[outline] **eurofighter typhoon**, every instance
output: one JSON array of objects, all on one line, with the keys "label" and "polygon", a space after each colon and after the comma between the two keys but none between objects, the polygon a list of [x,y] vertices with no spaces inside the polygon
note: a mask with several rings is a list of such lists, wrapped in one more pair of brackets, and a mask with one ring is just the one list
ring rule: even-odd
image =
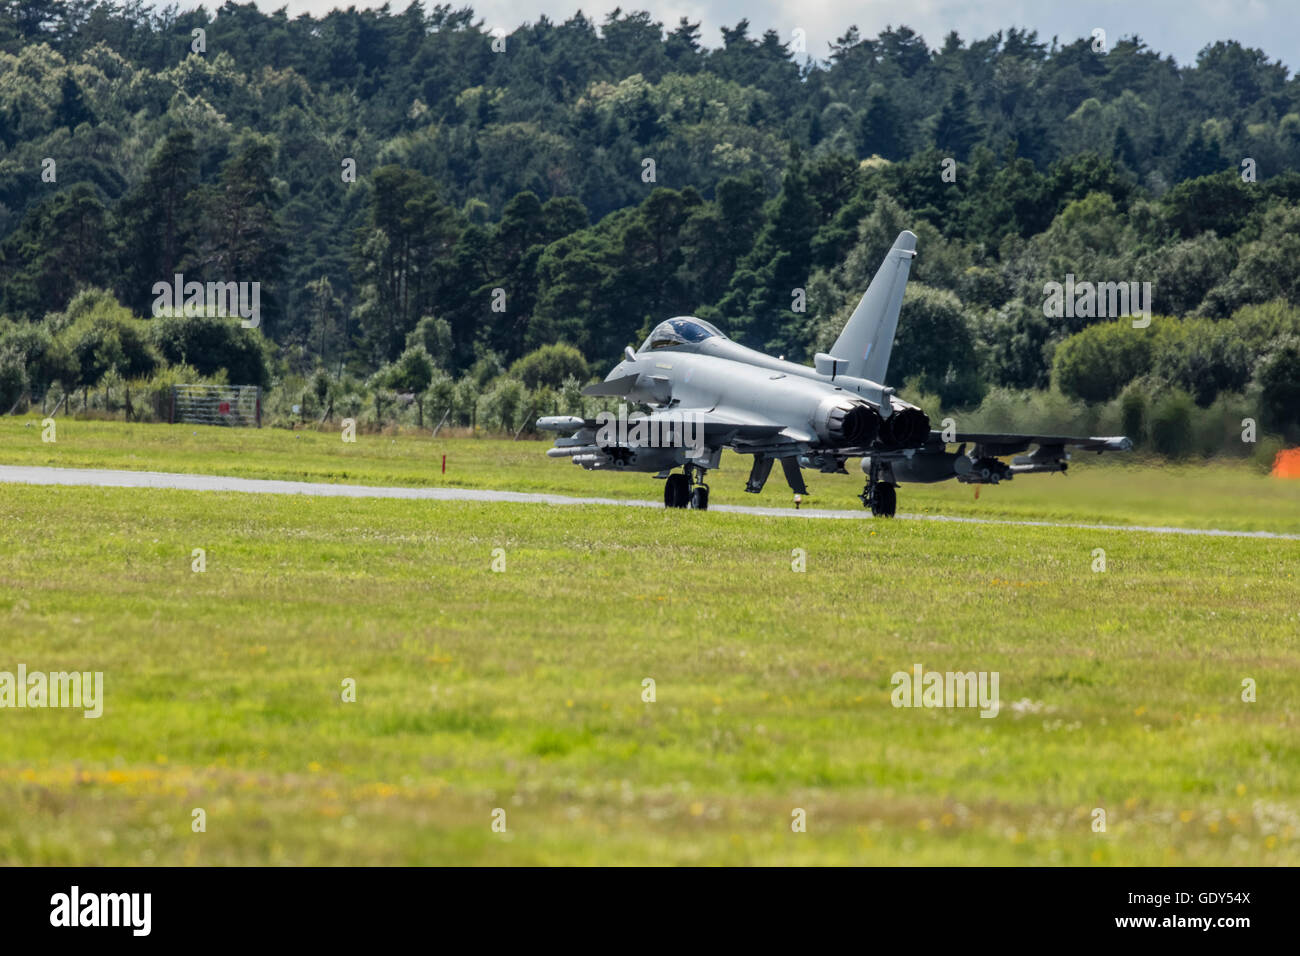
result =
[{"label": "eurofighter typhoon", "polygon": [[1133,445],[1127,437],[1076,437],[982,433],[940,434],[922,409],[899,398],[885,382],[911,262],[916,254],[916,235],[906,230],[900,234],[829,353],[817,353],[812,368],[773,357],[734,342],[709,322],[690,316],[670,318],[656,326],[638,350],[627,347],[624,358],[601,383],[584,388],[584,395],[615,397],[650,409],[633,417],[602,412],[595,420],[568,416],[543,417],[536,423],[541,429],[564,433],[547,455],[569,459],[587,469],[647,472],[665,480],[664,500],[666,507],[707,509],[709,497],[706,472],[717,467],[723,447],[754,458],[745,491],[759,494],[777,460],[793,493],[807,494],[802,468],[844,474],[846,460],[859,456],[866,483],[860,499],[877,516],[894,516],[899,483],[951,480],[973,484],[995,484],[1022,474],[1066,472],[1070,447],[1096,452],[1129,450]]}]

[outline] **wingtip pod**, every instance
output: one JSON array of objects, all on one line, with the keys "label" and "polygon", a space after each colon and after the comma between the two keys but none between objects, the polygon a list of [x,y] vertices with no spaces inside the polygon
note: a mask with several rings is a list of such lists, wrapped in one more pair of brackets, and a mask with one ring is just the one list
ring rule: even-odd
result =
[{"label": "wingtip pod", "polygon": [[1133,447],[1133,443],[1131,439],[1125,436],[1115,436],[1095,439],[1103,443],[1103,450],[1118,451],[1130,451]]}]

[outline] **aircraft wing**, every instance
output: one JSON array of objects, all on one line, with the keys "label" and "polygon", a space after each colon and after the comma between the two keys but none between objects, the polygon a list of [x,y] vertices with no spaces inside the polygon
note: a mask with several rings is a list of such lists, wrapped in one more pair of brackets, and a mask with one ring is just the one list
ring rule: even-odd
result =
[{"label": "aircraft wing", "polygon": [[[1132,449],[1132,440],[1123,436],[1101,437],[1080,437],[999,433],[957,433],[953,438],[953,442],[975,444],[978,454],[996,457],[1017,454],[1027,450],[1031,444],[1040,447],[1029,457],[1046,458],[1062,454],[1067,446],[1099,453],[1106,451],[1127,451]],[[930,443],[944,443],[942,432],[933,429],[930,434]]]},{"label": "aircraft wing", "polygon": [[[713,409],[672,408],[656,410],[648,414],[631,416],[627,419],[627,429],[631,430],[638,422],[670,424],[675,428],[684,426],[688,436],[693,428],[702,428],[704,443],[712,446],[737,441],[761,441],[773,439],[785,429],[784,425],[753,414]],[[564,416],[539,419],[538,427],[553,431],[569,431],[590,430],[593,435],[603,424],[598,420]],[[611,418],[609,424],[617,428],[617,418]]]},{"label": "aircraft wing", "polygon": [[706,444],[724,444],[738,440],[754,440],[771,439],[784,431],[785,425],[752,413],[723,409],[675,409],[659,410],[646,417],[663,421],[681,420],[689,424],[697,422],[704,430]]},{"label": "aircraft wing", "polygon": [[638,381],[642,376],[638,374],[633,374],[585,386],[581,391],[581,395],[597,397],[627,397],[635,388]]}]

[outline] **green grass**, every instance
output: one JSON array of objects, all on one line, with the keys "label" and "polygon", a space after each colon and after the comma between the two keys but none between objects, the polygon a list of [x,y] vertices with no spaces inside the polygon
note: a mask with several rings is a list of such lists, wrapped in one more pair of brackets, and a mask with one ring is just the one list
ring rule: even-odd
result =
[{"label": "green grass", "polygon": [[[649,475],[588,472],[567,461],[545,458],[549,442],[482,439],[431,439],[426,435],[358,434],[356,444],[343,443],[339,433],[59,420],[56,443],[43,443],[38,418],[0,418],[0,464],[59,466],[204,473],[246,477],[402,486],[480,488],[590,496],[662,500],[662,485]],[[1021,519],[1300,532],[1300,481],[1271,478],[1238,461],[1172,465],[1127,454],[1077,455],[1069,475],[1030,475],[999,486],[982,487],[978,500],[973,487],[950,482],[933,485],[903,485],[898,492],[900,512]],[[743,492],[750,459],[725,453],[721,469],[710,473],[711,499],[714,504],[759,504],[792,508],[791,495],[778,468],[759,497]],[[863,477],[854,459],[846,476],[805,472],[812,495],[806,506],[860,511]],[[447,456],[447,473],[441,472],[443,454]]]},{"label": "green grass", "polygon": [[[807,522],[733,514],[0,485],[0,670],[103,670],[106,713],[96,721],[69,710],[0,710],[0,864],[450,863],[1288,864],[1300,863],[1300,549],[1295,542],[920,522]],[[56,447],[5,421],[0,462],[148,468],[392,484],[439,484],[438,455],[449,452],[449,479],[475,486],[646,497],[659,487],[644,477],[592,475],[541,457],[541,444],[367,437],[343,449],[322,436],[62,422]],[[1292,487],[1226,467],[1175,471],[1191,519],[1149,483],[1158,473],[1141,468],[1079,468],[1079,480],[1048,478],[1070,518],[1294,528]],[[892,708],[890,676],[919,662],[928,670],[999,671],[1002,713],[990,721],[973,710]],[[929,508],[1051,517],[1012,498],[1036,485],[1020,479],[992,496],[919,489]],[[860,481],[816,476],[813,485],[852,501]],[[745,477],[734,467],[712,482],[720,500]],[[808,811],[808,833],[790,832],[792,809]],[[191,572],[192,549],[206,548],[207,572]],[[191,832],[192,809],[207,811],[207,832]],[[1239,699],[1245,677],[1258,682],[1256,703]],[[357,702],[340,701],[344,678],[357,680]],[[643,678],[657,681],[657,702],[641,701]],[[1090,828],[1096,807],[1108,811],[1107,833]],[[806,573],[790,570],[794,548],[807,551]],[[496,807],[506,809],[508,832],[491,832]],[[1090,571],[1096,547],[1106,549],[1108,571]],[[505,549],[505,572],[490,570],[495,548]]]}]

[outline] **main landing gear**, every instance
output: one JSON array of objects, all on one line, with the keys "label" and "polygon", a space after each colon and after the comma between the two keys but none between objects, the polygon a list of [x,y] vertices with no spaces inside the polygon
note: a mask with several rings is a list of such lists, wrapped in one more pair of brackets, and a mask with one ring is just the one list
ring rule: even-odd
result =
[{"label": "main landing gear", "polygon": [[708,510],[709,488],[704,482],[705,469],[693,464],[687,463],[682,474],[671,474],[666,478],[664,492],[664,502],[666,508],[690,508],[696,510]]},{"label": "main landing gear", "polygon": [[870,472],[862,493],[859,497],[865,507],[870,508],[874,517],[893,517],[896,512],[897,500],[896,485],[889,481],[883,480],[881,465],[874,461],[870,465]]}]

